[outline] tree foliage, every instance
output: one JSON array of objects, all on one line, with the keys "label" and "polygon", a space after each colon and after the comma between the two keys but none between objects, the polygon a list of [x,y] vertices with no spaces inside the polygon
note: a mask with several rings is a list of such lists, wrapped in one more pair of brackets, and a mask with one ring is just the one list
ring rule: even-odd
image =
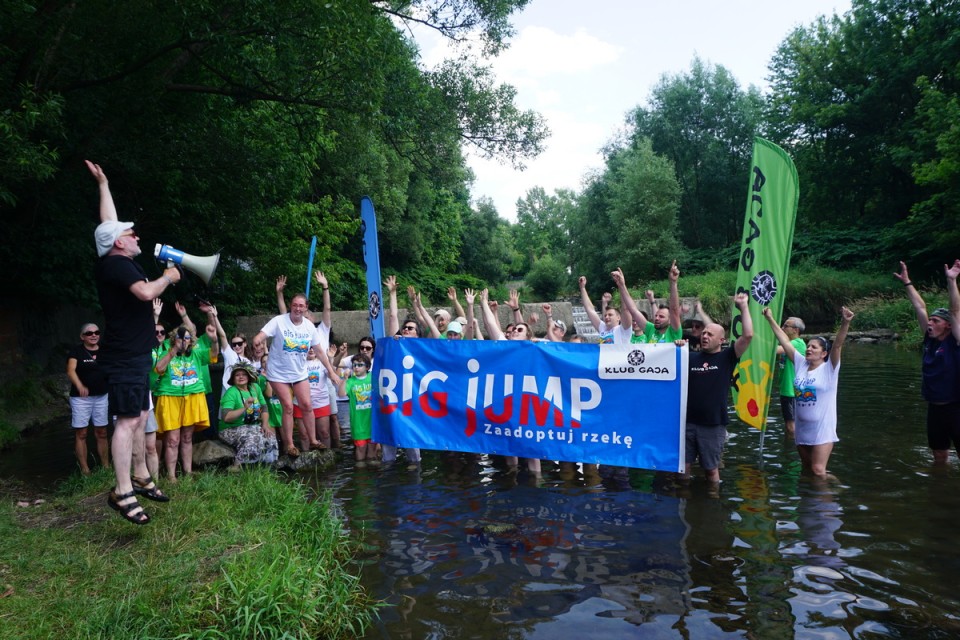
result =
[{"label": "tree foliage", "polygon": [[638,108],[632,113],[633,139],[650,139],[653,152],[672,160],[681,189],[679,227],[684,243],[690,248],[721,247],[737,240],[741,234],[745,178],[749,169],[753,140],[761,125],[763,101],[757,88],[742,90],[730,72],[722,66],[714,66],[695,57],[688,73],[662,77],[653,90],[647,106]]},{"label": "tree foliage", "polygon": [[540,152],[547,129],[537,114],[515,108],[513,88],[497,85],[488,70],[472,62],[468,54],[433,71],[420,68],[417,49],[403,31],[404,21],[426,22],[456,40],[479,28],[486,51],[499,51],[511,31],[508,17],[528,0],[423,0],[396,2],[238,0],[230,3],[195,1],[118,3],[0,0],[0,141],[14,151],[1,161],[0,202],[10,223],[3,238],[4,253],[22,256],[13,266],[14,296],[54,296],[62,302],[89,302],[92,297],[92,232],[96,222],[96,189],[80,161],[87,157],[104,165],[122,218],[134,220],[148,252],[152,242],[165,242],[199,255],[223,250],[224,260],[211,294],[229,310],[272,307],[272,279],[282,272],[301,282],[311,235],[318,238],[317,264],[342,281],[333,283],[334,304],[347,305],[360,300],[358,200],[368,194],[377,206],[384,269],[413,269],[424,263],[451,273],[460,262],[464,218],[471,215],[463,146],[518,165]]}]

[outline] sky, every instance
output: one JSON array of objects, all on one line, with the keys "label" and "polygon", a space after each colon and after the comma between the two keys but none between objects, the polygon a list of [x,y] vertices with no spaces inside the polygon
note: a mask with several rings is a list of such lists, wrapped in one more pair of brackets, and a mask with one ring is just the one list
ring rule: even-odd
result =
[{"label": "sky", "polygon": [[[808,25],[821,15],[843,14],[850,9],[850,0],[769,0],[762,2],[739,0],[674,0],[670,3],[639,0],[534,0],[512,19],[516,32],[508,49],[497,58],[484,61],[492,66],[499,81],[516,87],[518,107],[540,112],[552,133],[541,156],[527,162],[524,172],[494,160],[484,160],[468,154],[468,162],[477,177],[471,190],[474,202],[481,197],[492,198],[501,217],[516,221],[516,201],[537,185],[552,193],[561,187],[580,192],[585,176],[603,166],[600,149],[623,130],[625,114],[640,105],[645,105],[651,91],[664,74],[673,75],[689,72],[694,57],[729,70],[744,89],[753,84],[766,93],[769,62],[777,47],[795,27]],[[430,32],[418,31],[415,35],[421,47],[422,62],[430,69],[448,55],[447,44]]]}]

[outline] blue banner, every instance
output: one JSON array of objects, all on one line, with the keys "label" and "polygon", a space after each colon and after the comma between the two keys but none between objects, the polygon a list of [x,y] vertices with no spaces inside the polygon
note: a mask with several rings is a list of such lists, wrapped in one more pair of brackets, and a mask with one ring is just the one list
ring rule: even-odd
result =
[{"label": "blue banner", "polygon": [[369,197],[364,196],[361,200],[360,207],[363,241],[363,255],[366,268],[370,333],[378,342],[385,336],[383,314],[383,307],[381,289],[382,283],[380,269],[376,219],[373,203]]},{"label": "blue banner", "polygon": [[378,384],[373,419],[373,441],[404,447],[495,454],[562,461],[596,463],[678,472],[683,470],[688,351],[670,344],[595,345],[515,341],[449,341],[426,339],[386,339],[377,343],[373,375]]}]

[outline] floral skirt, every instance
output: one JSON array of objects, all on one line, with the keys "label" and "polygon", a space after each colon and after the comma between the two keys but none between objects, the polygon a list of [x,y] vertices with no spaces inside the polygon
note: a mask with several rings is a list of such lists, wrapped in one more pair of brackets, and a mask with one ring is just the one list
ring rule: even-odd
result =
[{"label": "floral skirt", "polygon": [[275,435],[269,436],[265,435],[261,426],[257,425],[243,425],[224,429],[220,431],[219,438],[224,442],[235,449],[235,462],[239,464],[264,463],[274,463],[278,457],[278,444]]}]

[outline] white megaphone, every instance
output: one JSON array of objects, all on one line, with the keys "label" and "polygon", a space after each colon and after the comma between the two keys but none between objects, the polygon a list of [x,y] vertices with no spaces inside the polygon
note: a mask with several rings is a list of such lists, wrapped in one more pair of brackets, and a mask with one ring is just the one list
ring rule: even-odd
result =
[{"label": "white megaphone", "polygon": [[180,265],[195,274],[203,280],[208,285],[215,272],[219,262],[220,254],[218,253],[211,256],[194,256],[164,244],[155,244],[154,257],[159,261],[164,262],[169,266]]}]

